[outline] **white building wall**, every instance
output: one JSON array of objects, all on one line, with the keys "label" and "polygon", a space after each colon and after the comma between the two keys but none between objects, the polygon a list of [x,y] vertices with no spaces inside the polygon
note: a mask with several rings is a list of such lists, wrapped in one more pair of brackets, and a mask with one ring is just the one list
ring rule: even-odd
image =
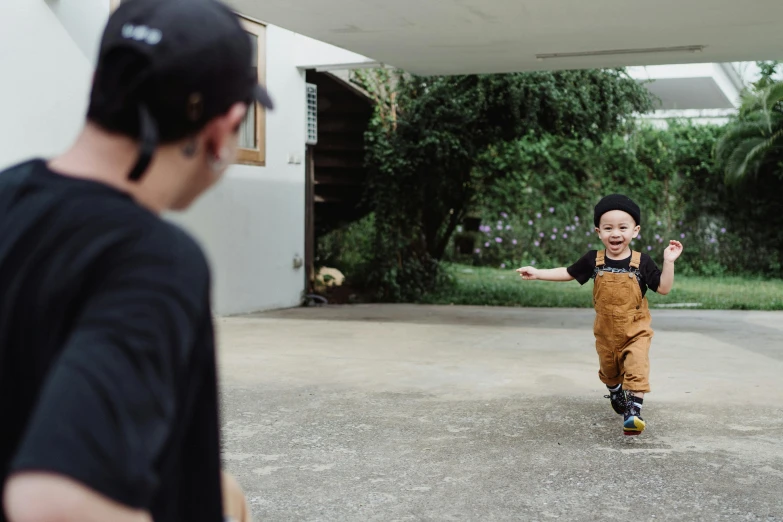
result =
[{"label": "white building wall", "polygon": [[[0,0],[0,168],[33,156],[50,156],[63,150],[72,142],[81,127],[86,109],[94,59],[86,56],[49,6],[43,0]],[[90,39],[84,35],[100,33],[93,20],[78,28],[83,42]],[[68,3],[76,5],[83,0],[61,0],[61,4]]]},{"label": "white building wall", "polygon": [[297,306],[306,281],[304,270],[294,268],[293,261],[296,256],[304,257],[305,171],[305,88],[304,71],[295,68],[296,50],[294,33],[270,25],[267,29],[267,87],[275,103],[275,110],[266,114],[266,167],[235,166],[229,169],[224,180],[186,213],[172,217],[194,233],[204,244],[212,263],[215,282],[214,300],[216,311],[221,314],[232,314],[264,309]]},{"label": "white building wall", "polygon": [[[110,11],[110,2],[106,0],[45,0],[46,3],[84,55],[90,62],[94,62],[97,57],[103,27]],[[28,3],[36,4],[40,2],[28,0]],[[92,28],[98,28],[97,32]]]},{"label": "white building wall", "polygon": [[[267,86],[276,103],[275,111],[268,113],[266,123],[266,167],[233,166],[219,186],[185,213],[169,217],[190,231],[203,245],[211,262],[214,276],[214,307],[217,314],[231,314],[298,305],[305,286],[305,270],[294,268],[294,258],[304,256],[305,170],[305,72],[299,66],[367,63],[366,58],[270,25],[267,29]],[[109,9],[109,0],[1,0],[0,5],[0,115],[0,168],[34,156],[53,156],[68,147],[82,127],[97,48]]]}]

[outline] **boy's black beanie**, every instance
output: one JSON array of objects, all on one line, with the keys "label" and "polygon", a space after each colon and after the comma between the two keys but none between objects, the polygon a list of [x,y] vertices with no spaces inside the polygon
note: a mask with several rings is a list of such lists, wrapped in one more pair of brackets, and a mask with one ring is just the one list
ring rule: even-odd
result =
[{"label": "boy's black beanie", "polygon": [[637,225],[640,225],[641,213],[639,206],[627,196],[620,194],[613,194],[603,197],[595,207],[594,220],[595,227],[599,226],[601,216],[606,213],[613,210],[619,210],[624,211],[631,215]]}]

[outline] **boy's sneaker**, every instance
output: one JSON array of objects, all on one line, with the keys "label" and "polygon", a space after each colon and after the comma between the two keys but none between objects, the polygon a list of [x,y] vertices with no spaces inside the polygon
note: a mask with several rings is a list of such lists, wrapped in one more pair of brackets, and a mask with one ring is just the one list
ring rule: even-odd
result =
[{"label": "boy's sneaker", "polygon": [[629,436],[636,436],[640,434],[644,431],[646,424],[641,415],[641,404],[643,403],[643,399],[634,396],[629,393],[627,397],[627,407],[624,416],[624,423],[623,425],[624,435]]},{"label": "boy's sneaker", "polygon": [[624,421],[623,427],[624,435],[629,436],[635,436],[640,435],[647,425],[641,416],[633,415],[626,415]]},{"label": "boy's sneaker", "polygon": [[603,397],[610,399],[612,408],[617,414],[624,415],[627,409],[627,401],[626,392],[620,387],[617,391],[613,391],[609,388],[610,394]]}]

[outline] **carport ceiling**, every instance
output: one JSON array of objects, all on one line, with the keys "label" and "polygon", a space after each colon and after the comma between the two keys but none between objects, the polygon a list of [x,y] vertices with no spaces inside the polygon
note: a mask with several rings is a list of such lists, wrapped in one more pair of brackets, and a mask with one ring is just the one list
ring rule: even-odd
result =
[{"label": "carport ceiling", "polygon": [[[228,0],[238,11],[264,21],[358,53],[384,63],[422,74],[457,74],[684,63],[746,61],[783,58],[783,0],[548,0]],[[536,57],[561,53],[587,53],[577,57]],[[704,48],[700,53],[688,49],[694,46]]]}]

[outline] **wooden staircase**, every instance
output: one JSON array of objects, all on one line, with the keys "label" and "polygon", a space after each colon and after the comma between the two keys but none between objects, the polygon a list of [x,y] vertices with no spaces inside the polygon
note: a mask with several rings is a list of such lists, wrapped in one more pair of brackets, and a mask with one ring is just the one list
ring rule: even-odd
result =
[{"label": "wooden staircase", "polygon": [[363,203],[366,177],[364,143],[364,135],[373,112],[373,101],[355,86],[333,74],[311,70],[306,73],[307,82],[318,86],[318,144],[309,148],[312,172],[314,231],[316,237],[361,218],[369,211]]}]

